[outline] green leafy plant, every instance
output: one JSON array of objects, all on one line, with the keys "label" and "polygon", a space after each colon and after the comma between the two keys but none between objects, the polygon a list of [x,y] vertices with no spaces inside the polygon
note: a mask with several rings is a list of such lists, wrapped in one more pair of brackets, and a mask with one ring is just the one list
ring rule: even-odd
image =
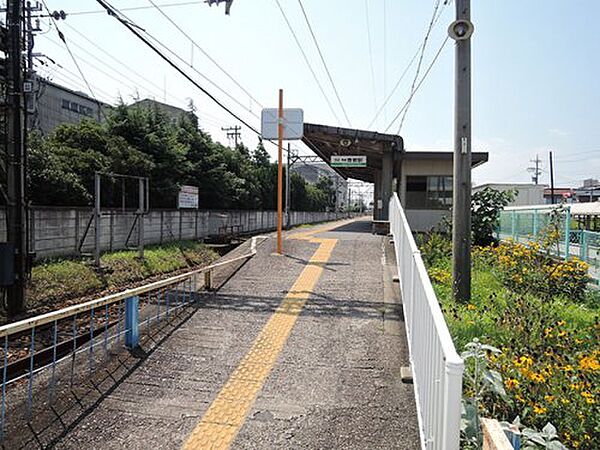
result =
[{"label": "green leafy plant", "polygon": [[494,242],[494,230],[498,220],[500,211],[511,202],[515,197],[518,192],[513,190],[505,191],[500,191],[487,187],[482,190],[476,192],[472,195],[471,206],[471,225],[473,245],[489,245]]},{"label": "green leafy plant", "polygon": [[465,362],[465,366],[461,424],[461,432],[464,443],[472,448],[480,449],[482,444],[482,437],[480,421],[480,415],[484,410],[482,402],[485,395],[495,395],[505,399],[506,394],[500,373],[489,368],[489,354],[499,355],[501,351],[495,347],[481,343],[478,338],[475,338],[465,346],[465,351],[460,354]]},{"label": "green leafy plant", "polygon": [[542,448],[553,450],[567,450],[567,447],[560,442],[556,428],[549,421],[540,431],[534,428],[524,427],[522,424],[519,416],[518,415],[512,423],[504,422],[500,422],[501,427],[505,430],[514,431],[515,429],[520,431],[521,442],[523,450],[534,450]]}]

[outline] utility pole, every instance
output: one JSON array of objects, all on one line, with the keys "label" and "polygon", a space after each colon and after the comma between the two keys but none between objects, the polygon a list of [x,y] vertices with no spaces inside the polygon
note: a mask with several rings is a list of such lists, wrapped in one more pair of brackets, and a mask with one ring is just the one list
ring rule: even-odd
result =
[{"label": "utility pole", "polygon": [[465,302],[470,300],[471,294],[471,187],[471,43],[470,39],[473,32],[473,25],[470,21],[470,0],[456,0],[456,21],[451,24],[448,31],[451,38],[456,41],[455,62],[455,120],[453,174],[453,206],[452,213],[453,225],[452,229],[453,251],[453,284],[454,296],[457,301]]},{"label": "utility pole", "polygon": [[526,170],[532,174],[532,181],[537,185],[539,181],[539,177],[542,173],[541,168],[541,162],[542,162],[538,155],[537,154],[535,160],[529,160],[536,165],[533,167],[528,167]]},{"label": "utility pole", "polygon": [[286,226],[286,230],[290,225],[290,201],[291,195],[290,191],[291,185],[291,175],[290,171],[291,167],[290,163],[291,157],[291,146],[288,142],[287,151],[286,176],[286,191],[285,208]]},{"label": "utility pole", "polygon": [[282,245],[282,179],[283,139],[284,129],[283,122],[284,118],[283,103],[283,90],[279,89],[278,123],[278,166],[277,189],[277,252],[280,256],[283,252]]},{"label": "utility pole", "polygon": [[8,219],[7,241],[13,245],[14,251],[14,284],[8,288],[7,310],[9,315],[14,316],[23,310],[25,302],[25,286],[27,270],[27,253],[28,249],[26,227],[25,168],[25,155],[24,138],[25,134],[22,55],[21,41],[22,37],[22,0],[7,0],[8,53],[6,85],[7,99],[7,189],[8,203],[7,207]]},{"label": "utility pole", "polygon": [[552,151],[549,151],[549,159],[550,171],[551,191],[551,204],[555,204],[554,185],[554,170],[553,159],[553,155]]},{"label": "utility pole", "polygon": [[238,140],[241,136],[240,129],[241,131],[241,126],[237,126],[229,127],[222,127],[221,129],[227,133],[227,136],[228,140],[234,139],[235,147],[236,149],[238,145]]}]

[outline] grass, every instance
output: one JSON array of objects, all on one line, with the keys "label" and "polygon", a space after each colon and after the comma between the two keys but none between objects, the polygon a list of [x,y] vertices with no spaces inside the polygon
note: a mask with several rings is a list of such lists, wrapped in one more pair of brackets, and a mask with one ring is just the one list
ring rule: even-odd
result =
[{"label": "grass", "polygon": [[187,268],[209,264],[218,258],[218,254],[201,243],[189,241],[183,241],[160,246],[150,246],[145,249],[143,261],[137,258],[137,251],[119,251],[102,255],[101,260],[102,271],[96,270],[88,261],[78,260],[55,260],[42,263],[34,267],[28,293],[28,308],[33,309],[51,307],[61,301],[76,299],[106,290],[112,291],[122,289],[132,284],[160,275],[174,272]]},{"label": "grass", "polygon": [[596,289],[589,288],[581,299],[562,295],[547,296],[531,290],[516,292],[506,287],[506,273],[490,258],[479,257],[474,251],[472,277],[472,298],[469,304],[456,303],[452,297],[450,257],[440,252],[433,258],[429,258],[428,270],[451,333],[459,352],[474,338],[501,349],[502,354],[490,358],[490,365],[502,375],[507,393],[506,400],[489,394],[485,399],[482,414],[501,420],[512,421],[518,414],[524,424],[540,429],[549,421],[558,429],[561,440],[567,447],[590,450],[600,448],[600,315],[600,292]]}]

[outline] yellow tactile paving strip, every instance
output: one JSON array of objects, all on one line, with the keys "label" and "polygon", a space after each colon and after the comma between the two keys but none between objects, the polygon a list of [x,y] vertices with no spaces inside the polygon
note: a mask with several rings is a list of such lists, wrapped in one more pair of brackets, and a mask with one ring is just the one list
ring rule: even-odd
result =
[{"label": "yellow tactile paving strip", "polygon": [[322,227],[292,234],[287,239],[301,239],[320,244],[308,263],[288,293],[255,340],[251,348],[234,371],[184,445],[183,450],[228,449],[241,427],[259,392],[274,366],[302,310],[320,277],[338,240],[314,238],[314,234],[328,231],[341,225],[337,223]]}]

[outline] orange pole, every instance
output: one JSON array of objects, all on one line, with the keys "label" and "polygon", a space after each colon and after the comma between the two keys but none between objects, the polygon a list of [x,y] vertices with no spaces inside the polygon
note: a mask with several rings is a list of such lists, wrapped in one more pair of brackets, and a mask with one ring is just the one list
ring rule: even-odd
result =
[{"label": "orange pole", "polygon": [[278,161],[277,208],[278,221],[277,224],[277,253],[282,255],[282,195],[283,173],[282,163],[283,155],[283,90],[279,88],[279,99],[278,122]]}]

